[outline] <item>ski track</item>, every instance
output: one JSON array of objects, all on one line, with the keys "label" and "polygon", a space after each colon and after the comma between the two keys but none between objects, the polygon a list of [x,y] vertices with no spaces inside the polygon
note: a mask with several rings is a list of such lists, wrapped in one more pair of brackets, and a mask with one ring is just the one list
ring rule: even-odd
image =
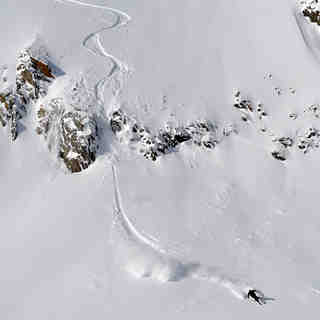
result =
[{"label": "ski track", "polygon": [[[125,26],[131,21],[131,17],[126,13],[120,10],[105,6],[97,5],[84,2],[76,0],[53,0],[56,2],[63,4],[71,4],[89,8],[94,9],[100,9],[112,14],[116,17],[116,21],[109,26],[105,26],[96,31],[91,33],[83,39],[82,45],[90,52],[95,55],[97,55],[110,60],[113,65],[110,70],[105,77],[98,81],[94,89],[98,101],[102,105],[104,105],[104,91],[107,84],[113,79],[117,80],[116,87],[113,92],[113,99],[116,100],[120,93],[122,89],[123,84],[118,76],[126,74],[130,71],[127,65],[111,54],[107,52],[102,44],[101,39],[101,32]],[[90,43],[93,42],[93,45]]]},{"label": "ski track", "polygon": [[[139,255],[144,257],[138,259],[140,271],[131,270],[136,276],[143,277],[149,277],[163,282],[170,281],[178,281],[187,278],[187,277],[211,282],[219,285],[229,290],[235,296],[240,299],[245,299],[248,291],[252,287],[240,280],[231,277],[225,274],[219,268],[202,266],[198,263],[184,261],[174,256],[173,251],[162,246],[159,240],[143,232],[139,232],[127,216],[123,210],[116,169],[114,165],[112,166],[114,185],[114,196],[115,202],[114,219],[119,225],[125,236],[126,241],[131,245],[134,245],[139,248]],[[111,61],[113,65],[105,77],[98,81],[94,88],[97,99],[101,104],[104,104],[104,90],[106,86],[112,79],[116,78],[116,87],[113,92],[113,99],[117,99],[122,89],[123,84],[117,76],[129,73],[129,69],[127,65],[111,54],[107,52],[102,44],[100,34],[105,31],[121,27],[126,25],[131,21],[131,17],[126,13],[120,10],[105,6],[96,5],[76,0],[53,0],[62,4],[72,4],[93,9],[99,9],[104,10],[116,16],[115,22],[96,31],[91,33],[83,40],[82,45],[91,53],[105,58]],[[128,261],[129,267],[132,261]]]},{"label": "ski track", "polygon": [[[234,278],[223,272],[220,268],[204,266],[199,263],[186,261],[175,256],[172,251],[161,246],[159,240],[151,237],[146,234],[139,232],[127,216],[123,208],[115,165],[112,166],[114,185],[114,209],[115,219],[124,234],[129,246],[136,244],[140,249],[139,254],[144,255],[144,259],[140,259],[139,262],[146,265],[149,269],[145,272],[138,273],[132,272],[139,277],[147,277],[164,282],[169,281],[179,281],[188,278],[207,281],[221,286],[226,289],[239,299],[245,300],[247,295],[248,290],[254,288],[240,279]],[[145,266],[139,265],[140,271]],[[152,250],[152,257],[149,255]],[[129,265],[132,262],[128,261]],[[128,271],[133,271],[129,269]]]}]

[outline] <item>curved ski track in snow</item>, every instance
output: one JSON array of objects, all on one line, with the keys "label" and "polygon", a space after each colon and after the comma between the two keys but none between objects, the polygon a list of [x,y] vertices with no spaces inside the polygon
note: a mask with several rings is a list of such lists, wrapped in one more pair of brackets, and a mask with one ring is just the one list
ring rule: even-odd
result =
[{"label": "curved ski track in snow", "polygon": [[[212,282],[218,284],[227,289],[237,297],[244,300],[248,291],[251,287],[240,280],[225,275],[220,269],[213,267],[207,267],[197,263],[184,261],[174,256],[173,251],[162,246],[158,240],[148,235],[138,231],[123,210],[116,169],[114,165],[112,166],[114,185],[114,189],[115,209],[114,207],[115,220],[119,225],[125,236],[125,239],[131,247],[135,247],[134,255],[130,254],[126,257],[129,261],[126,262],[130,268],[127,269],[139,277],[149,277],[163,282],[170,281],[178,281],[188,277]],[[117,20],[112,24],[104,27],[95,32],[90,33],[82,42],[83,46],[92,53],[110,60],[113,65],[108,74],[97,83],[95,87],[96,96],[100,102],[104,102],[103,95],[107,80],[111,80],[119,74],[126,74],[129,70],[127,65],[111,54],[107,52],[101,42],[101,32],[127,25],[131,19],[129,15],[122,11],[110,7],[92,4],[76,0],[53,0],[63,4],[73,4],[85,7],[104,10],[115,15]],[[119,82],[113,92],[113,97],[117,98],[122,88],[122,84],[120,79],[115,79]],[[139,255],[137,260],[135,255]],[[132,259],[135,260],[132,264]]]},{"label": "curved ski track in snow", "polygon": [[[98,82],[95,87],[95,92],[98,100],[102,105],[104,102],[104,91],[108,78],[111,82],[112,79],[117,77],[117,76],[127,74],[129,70],[128,66],[110,53],[108,53],[102,44],[100,35],[104,31],[116,28],[127,25],[131,21],[131,17],[126,13],[120,10],[105,6],[97,5],[84,2],[76,0],[53,0],[63,4],[72,4],[84,7],[95,9],[100,9],[112,14],[116,17],[116,21],[110,25],[102,28],[96,31],[91,33],[83,40],[82,45],[88,50],[95,55],[98,55],[107,59],[111,61],[113,65],[107,75]],[[117,98],[122,88],[122,83],[119,78],[115,80],[117,80],[116,87],[113,92],[113,97]],[[93,43],[91,46],[91,41]]]},{"label": "curved ski track in snow", "polygon": [[[192,278],[211,282],[219,285],[227,289],[236,297],[243,300],[246,299],[248,291],[253,288],[242,280],[234,278],[226,274],[220,269],[216,267],[212,267],[204,266],[199,263],[186,261],[175,256],[170,249],[163,248],[158,240],[139,232],[127,216],[123,208],[120,194],[116,168],[112,166],[114,185],[114,212],[116,221],[124,234],[129,247],[133,243],[140,247],[139,255],[143,255],[143,259],[139,259],[140,264],[138,268],[140,272],[138,273],[129,268],[129,271],[139,277],[147,277],[164,282],[169,281],[179,281],[188,278]],[[128,254],[128,260],[132,258]],[[130,265],[132,261],[126,261]]]}]

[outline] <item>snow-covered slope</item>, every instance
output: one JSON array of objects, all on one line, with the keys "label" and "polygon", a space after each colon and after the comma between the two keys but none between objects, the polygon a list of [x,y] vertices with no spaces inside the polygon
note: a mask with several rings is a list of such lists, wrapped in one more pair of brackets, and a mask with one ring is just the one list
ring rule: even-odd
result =
[{"label": "snow-covered slope", "polygon": [[[292,1],[190,1],[119,1],[33,0],[26,2],[5,0],[0,6],[0,19],[6,27],[0,30],[3,46],[0,55],[0,91],[16,80],[16,60],[19,52],[41,39],[50,53],[49,62],[60,70],[46,93],[28,106],[27,113],[19,120],[22,129],[14,143],[9,139],[5,128],[0,128],[0,238],[1,268],[0,277],[1,319],[151,319],[228,319],[313,318],[317,317],[320,288],[318,243],[320,223],[318,211],[319,149],[320,124],[318,79],[320,72],[318,53],[320,28],[302,13],[306,6]],[[67,157],[75,157],[75,151],[90,150],[93,142],[95,157],[86,170],[72,174],[61,165],[56,147],[64,145]],[[251,287],[263,291],[267,303],[262,307],[245,297]],[[151,145],[159,156],[151,162],[146,155]],[[75,137],[79,138],[84,149],[74,147]],[[62,129],[68,130],[69,136],[60,135]],[[68,117],[55,116],[62,110]]]}]

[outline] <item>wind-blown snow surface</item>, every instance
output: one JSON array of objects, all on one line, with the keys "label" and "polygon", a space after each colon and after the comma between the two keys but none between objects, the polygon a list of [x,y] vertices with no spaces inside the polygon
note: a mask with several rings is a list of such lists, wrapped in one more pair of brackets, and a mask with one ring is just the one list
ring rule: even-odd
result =
[{"label": "wind-blown snow surface", "polygon": [[[315,318],[318,313],[320,282],[318,249],[320,225],[318,208],[319,150],[307,154],[295,153],[284,163],[271,158],[270,138],[260,135],[254,126],[239,123],[239,132],[209,152],[186,146],[155,163],[126,152],[107,132],[104,137],[105,151],[90,168],[79,174],[67,175],[57,167],[34,130],[32,110],[23,121],[25,129],[14,144],[9,142],[4,131],[0,129],[0,251],[1,255],[0,280],[0,315],[1,319],[158,319],[242,319]],[[84,74],[92,88],[102,79],[106,79],[104,99],[106,112],[117,103],[122,104],[149,126],[160,127],[167,118],[180,121],[206,118],[223,123],[237,122],[240,116],[232,107],[232,92],[235,87],[264,102],[269,114],[268,124],[276,134],[287,134],[296,130],[297,124],[286,116],[291,112],[302,113],[305,107],[319,101],[319,64],[303,39],[291,1],[168,1],[89,1],[99,6],[107,6],[128,14],[133,20],[126,26],[101,32],[101,44],[108,54],[127,65],[130,76],[116,79],[106,78],[114,66],[114,61],[92,54],[82,46],[84,39],[93,32],[115,25],[117,17],[108,11],[47,0],[22,2],[8,0],[1,3],[0,17],[5,27],[0,30],[3,47],[0,54],[1,63],[9,68],[14,65],[16,52],[30,42],[38,32],[45,39],[59,66],[72,78]],[[257,288],[275,300],[262,307],[231,295],[247,285]],[[122,198],[121,209],[131,229],[114,218],[120,203],[114,201],[114,188],[118,185]],[[118,184],[113,179],[111,162],[117,163]],[[306,119],[303,125],[320,127],[317,121]],[[110,102],[119,82],[123,90]],[[275,87],[281,87],[284,93],[278,96],[274,93]],[[296,88],[296,95],[289,94],[289,87]],[[271,80],[264,79],[267,73],[274,74]],[[171,277],[173,270],[184,270]]]}]

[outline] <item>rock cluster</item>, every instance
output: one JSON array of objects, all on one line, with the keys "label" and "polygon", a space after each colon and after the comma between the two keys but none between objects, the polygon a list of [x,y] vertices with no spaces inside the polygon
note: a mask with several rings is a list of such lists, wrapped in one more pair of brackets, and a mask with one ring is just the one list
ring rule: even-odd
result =
[{"label": "rock cluster", "polygon": [[[55,78],[50,66],[49,55],[41,42],[37,41],[28,49],[24,50],[18,55],[16,71],[16,80],[14,85],[5,89],[0,95],[0,124],[4,127],[8,125],[12,141],[17,138],[19,131],[18,129],[19,125],[18,120],[22,118],[31,106],[37,106],[38,110],[36,111],[38,123],[36,130],[38,134],[43,136],[49,148],[58,158],[62,160],[67,168],[72,172],[79,172],[85,169],[95,161],[98,144],[97,126],[94,114],[89,112],[89,108],[93,108],[95,101],[89,93],[83,81],[70,84],[65,91],[61,93],[60,97],[52,99],[47,97],[49,86]],[[34,104],[39,101],[40,106]],[[54,70],[58,70],[54,65]]]},{"label": "rock cluster", "polygon": [[278,160],[284,161],[288,159],[289,153],[290,148],[295,147],[299,151],[303,152],[305,154],[315,149],[319,148],[320,144],[320,130],[315,128],[311,127],[303,131],[302,135],[298,135],[298,136],[294,138],[288,137],[283,137],[272,140],[275,144],[275,148],[271,153],[274,158]]},{"label": "rock cluster", "polygon": [[20,103],[23,105],[25,105],[31,102],[35,102],[40,96],[43,97],[47,94],[48,86],[54,78],[54,76],[51,71],[48,65],[45,63],[32,57],[28,50],[23,50],[18,57],[17,71],[16,74],[16,93]]},{"label": "rock cluster", "polygon": [[319,119],[320,117],[320,105],[318,104],[313,104],[309,106],[303,111],[305,112],[303,113],[310,114],[315,118]]},{"label": "rock cluster", "polygon": [[272,156],[277,160],[283,161],[287,160],[289,153],[288,149],[292,147],[294,144],[294,140],[290,137],[281,137],[273,140],[273,141],[275,144],[275,148],[271,153]]},{"label": "rock cluster", "polygon": [[8,88],[0,93],[0,122],[3,127],[9,125],[11,138],[13,142],[17,137],[19,132],[18,127],[18,122],[25,114],[28,108],[28,105],[37,101],[40,96],[45,96],[47,93],[48,87],[54,77],[49,67],[46,63],[32,57],[30,52],[27,50],[23,50],[19,55],[17,60],[16,75],[16,81],[14,86]]},{"label": "rock cluster", "polygon": [[37,133],[43,135],[48,144],[49,150],[56,154],[58,158],[62,159],[65,165],[72,173],[79,172],[89,167],[96,159],[96,154],[98,147],[98,131],[95,118],[87,112],[82,110],[68,110],[62,98],[53,99],[45,106],[41,106],[37,113],[38,122]]},{"label": "rock cluster", "polygon": [[255,104],[250,100],[246,98],[244,98],[239,90],[235,90],[233,97],[233,107],[239,110],[241,114],[241,119],[245,122],[254,120],[253,119],[253,117],[257,115],[257,117],[261,120],[265,117],[267,116],[267,112],[265,111],[263,106],[262,103],[257,103],[256,107]]},{"label": "rock cluster", "polygon": [[[285,161],[287,160],[290,154],[290,150],[294,148],[299,151],[301,151],[305,154],[314,149],[320,147],[320,130],[313,127],[309,127],[300,134],[296,134],[294,137],[284,136],[277,137],[272,139],[273,147],[271,154],[276,160]],[[262,124],[261,120],[268,116],[268,113],[265,111],[262,103],[254,103],[248,99],[243,98],[239,90],[236,90],[233,97],[233,106],[240,111],[242,120],[246,121],[255,122],[255,126],[261,126]],[[313,104],[304,109],[303,115],[310,116],[314,119],[320,119],[320,104]],[[298,117],[298,113],[289,113],[289,118],[295,121]],[[274,134],[270,130],[263,126],[260,131],[264,133],[269,132],[274,138]]]},{"label": "rock cluster", "polygon": [[297,137],[297,145],[298,149],[302,151],[303,153],[307,153],[312,150],[316,148],[319,148],[320,138],[320,131],[317,129],[312,127],[307,129],[306,129],[302,136]]},{"label": "rock cluster", "polygon": [[303,0],[305,1],[300,1],[299,4],[301,9],[301,13],[312,23],[314,23],[320,26],[320,4],[318,0]]},{"label": "rock cluster", "polygon": [[12,141],[16,140],[18,133],[17,125],[17,121],[22,117],[20,112],[18,110],[16,103],[15,95],[13,93],[11,89],[8,90],[0,94],[0,122],[2,126],[2,127],[6,127],[8,124],[9,128],[10,136]]},{"label": "rock cluster", "polygon": [[[178,146],[186,142],[208,149],[212,149],[219,143],[217,135],[217,126],[206,120],[202,121],[196,121],[184,126],[174,126],[168,123],[154,135],[149,129],[138,123],[127,115],[123,110],[118,109],[111,114],[109,119],[112,132],[122,141],[130,143],[135,146],[139,153],[143,154],[145,158],[155,161],[162,156],[168,154],[177,150]],[[225,130],[225,135],[229,135],[231,133],[230,128]]]}]

